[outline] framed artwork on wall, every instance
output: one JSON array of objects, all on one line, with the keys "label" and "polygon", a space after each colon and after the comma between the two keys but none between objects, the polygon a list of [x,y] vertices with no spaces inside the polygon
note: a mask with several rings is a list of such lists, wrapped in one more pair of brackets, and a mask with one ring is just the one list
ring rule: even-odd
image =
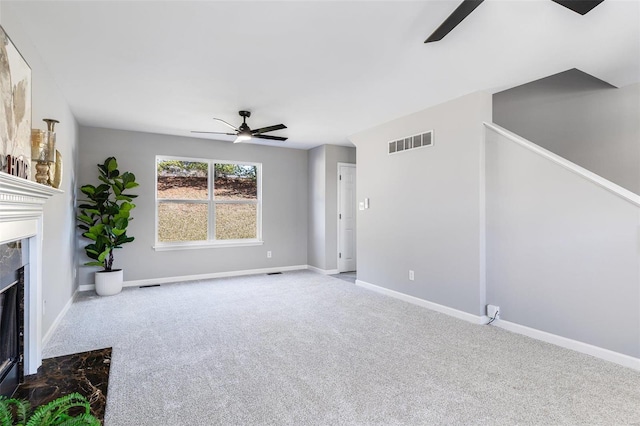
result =
[{"label": "framed artwork on wall", "polygon": [[1,26],[0,29],[0,95],[1,99],[0,106],[0,170],[29,179],[31,175],[30,167],[31,147],[31,68]]}]

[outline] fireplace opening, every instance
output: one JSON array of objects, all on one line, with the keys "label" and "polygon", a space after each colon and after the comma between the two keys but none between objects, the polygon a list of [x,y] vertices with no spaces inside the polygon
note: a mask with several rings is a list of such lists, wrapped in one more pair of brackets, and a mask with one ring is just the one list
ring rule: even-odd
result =
[{"label": "fireplace opening", "polygon": [[22,264],[22,253],[20,241],[0,246],[0,387],[0,395],[10,397],[24,378],[24,368],[23,364],[24,352],[24,295],[25,269],[24,264],[16,269],[17,264]]}]

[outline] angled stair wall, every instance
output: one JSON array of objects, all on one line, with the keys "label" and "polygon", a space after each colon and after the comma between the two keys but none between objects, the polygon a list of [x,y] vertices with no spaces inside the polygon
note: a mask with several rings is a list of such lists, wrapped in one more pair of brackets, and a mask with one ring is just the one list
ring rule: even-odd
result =
[{"label": "angled stair wall", "polygon": [[538,146],[496,125],[485,123],[486,197],[486,249],[487,303],[500,306],[502,320],[613,351],[634,358],[640,358],[640,196]]}]

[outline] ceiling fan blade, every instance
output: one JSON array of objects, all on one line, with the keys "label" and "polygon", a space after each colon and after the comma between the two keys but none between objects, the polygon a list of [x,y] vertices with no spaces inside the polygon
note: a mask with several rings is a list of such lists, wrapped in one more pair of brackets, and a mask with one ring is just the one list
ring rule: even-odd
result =
[{"label": "ceiling fan blade", "polygon": [[251,131],[252,134],[255,135],[259,134],[273,131],[278,130],[285,129],[288,127],[283,124],[277,124],[279,125],[275,125],[252,130]]},{"label": "ceiling fan blade", "polygon": [[289,138],[285,137],[273,136],[268,135],[264,135],[258,134],[260,135],[255,135],[252,137],[257,138],[271,140],[281,141],[285,141]]},{"label": "ceiling fan blade", "polygon": [[238,129],[229,123],[221,119],[217,118],[213,118],[213,120],[215,120],[221,122],[231,128],[236,131],[239,131],[239,129]]},{"label": "ceiling fan blade", "polygon": [[218,134],[227,135],[231,135],[235,136],[237,134],[235,133],[229,133],[219,132],[201,131],[191,131],[191,133],[208,134]]},{"label": "ceiling fan blade", "polygon": [[459,24],[463,20],[481,4],[485,0],[464,0],[445,21],[434,31],[424,43],[439,41],[443,38]]},{"label": "ceiling fan blade", "polygon": [[551,0],[579,14],[584,15],[590,11],[605,0]]}]

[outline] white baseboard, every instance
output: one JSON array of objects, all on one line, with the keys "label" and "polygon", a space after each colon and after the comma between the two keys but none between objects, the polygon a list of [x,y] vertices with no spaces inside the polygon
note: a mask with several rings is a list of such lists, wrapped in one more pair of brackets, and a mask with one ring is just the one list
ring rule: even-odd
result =
[{"label": "white baseboard", "polygon": [[364,288],[370,290],[413,304],[423,307],[460,319],[476,324],[486,324],[488,320],[487,316],[481,316],[475,315],[446,306],[415,297],[379,286],[360,280],[356,280],[356,285]]},{"label": "white baseboard", "polygon": [[55,319],[51,326],[42,339],[42,343],[41,347],[43,348],[45,347],[62,320],[72,305],[78,294],[78,293],[81,290],[77,289],[65,305],[61,311]]},{"label": "white baseboard", "polygon": [[640,359],[582,342],[518,324],[503,320],[497,320],[491,325],[516,333],[582,353],[640,371]]},{"label": "white baseboard", "polygon": [[337,274],[340,272],[336,269],[328,270],[321,269],[314,266],[308,265],[307,264],[307,269],[324,275],[332,275]]},{"label": "white baseboard", "polygon": [[[636,370],[640,370],[640,358],[633,357],[589,344],[553,334],[518,324],[503,320],[495,320],[492,325],[503,329],[572,350],[589,355],[627,367]],[[490,319],[486,316],[477,316],[445,306],[431,302],[412,296],[365,282],[360,280],[356,280],[356,285],[401,300],[442,313],[476,324],[485,325]]]},{"label": "white baseboard", "polygon": [[[179,282],[200,280],[229,277],[251,275],[279,272],[283,272],[307,269],[307,265],[293,265],[295,266],[274,267],[257,269],[212,273],[192,275],[155,278],[141,280],[123,281],[123,287],[133,287],[151,285],[173,283]],[[95,290],[95,284],[79,285],[79,291],[90,291]]]}]

